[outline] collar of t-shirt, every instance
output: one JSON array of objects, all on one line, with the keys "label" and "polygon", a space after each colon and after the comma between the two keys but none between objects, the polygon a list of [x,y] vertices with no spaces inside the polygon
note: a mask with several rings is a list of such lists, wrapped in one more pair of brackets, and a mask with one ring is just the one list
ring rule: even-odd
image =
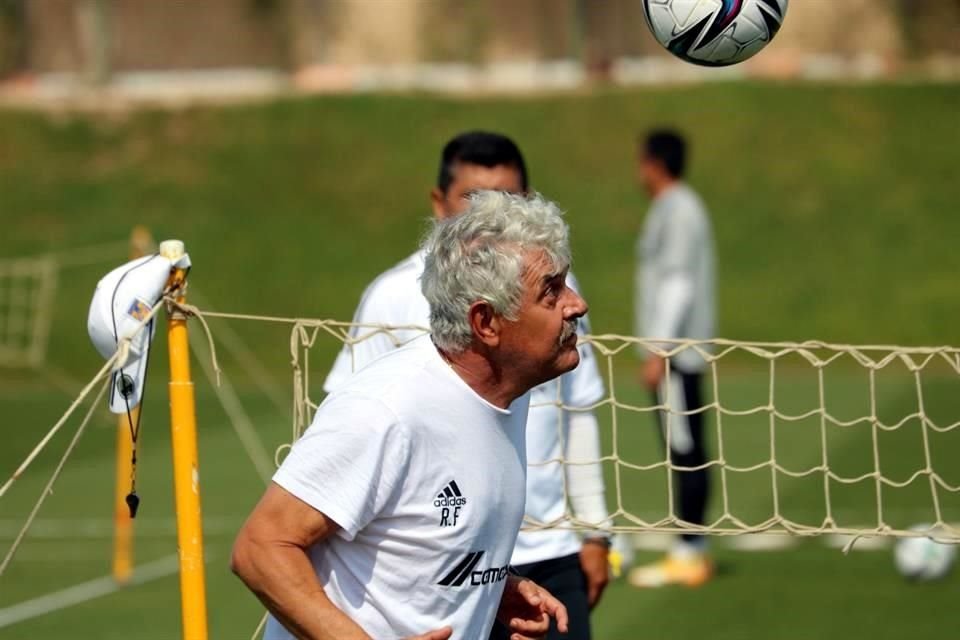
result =
[{"label": "collar of t-shirt", "polygon": [[518,399],[514,400],[507,409],[501,408],[490,402],[478,393],[458,374],[454,368],[448,361],[444,359],[439,350],[433,343],[429,336],[423,336],[413,341],[411,345],[425,341],[421,346],[430,350],[436,363],[449,377],[467,393],[491,410],[501,415],[508,416],[513,414],[512,408]]}]

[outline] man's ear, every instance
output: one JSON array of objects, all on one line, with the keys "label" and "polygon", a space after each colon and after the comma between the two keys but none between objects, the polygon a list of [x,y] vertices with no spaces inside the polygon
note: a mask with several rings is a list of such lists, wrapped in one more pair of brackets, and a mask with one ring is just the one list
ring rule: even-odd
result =
[{"label": "man's ear", "polygon": [[502,320],[488,301],[477,301],[472,304],[468,311],[468,317],[474,338],[489,347],[495,347],[499,345],[502,328]]},{"label": "man's ear", "polygon": [[433,187],[430,192],[430,197],[433,213],[436,219],[441,220],[445,219],[447,216],[445,203],[446,195],[439,187]]}]

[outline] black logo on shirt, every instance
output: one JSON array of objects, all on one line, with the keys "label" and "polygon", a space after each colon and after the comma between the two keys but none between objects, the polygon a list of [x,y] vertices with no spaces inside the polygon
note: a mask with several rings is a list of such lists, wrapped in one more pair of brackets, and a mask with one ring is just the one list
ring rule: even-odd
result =
[{"label": "black logo on shirt", "polygon": [[467,500],[462,494],[455,480],[451,480],[437,496],[434,502],[434,506],[440,509],[440,514],[441,518],[440,523],[440,527],[456,526],[460,517],[462,507],[467,504]]},{"label": "black logo on shirt", "polygon": [[509,573],[509,565],[481,570],[474,570],[485,552],[481,551],[469,553],[445,576],[437,583],[441,586],[449,587],[474,586],[480,586],[504,581]]}]

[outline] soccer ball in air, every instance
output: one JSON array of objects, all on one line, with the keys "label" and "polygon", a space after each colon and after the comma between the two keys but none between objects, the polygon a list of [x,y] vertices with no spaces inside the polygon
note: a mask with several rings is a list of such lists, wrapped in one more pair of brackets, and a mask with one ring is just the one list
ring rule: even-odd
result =
[{"label": "soccer ball in air", "polygon": [[677,57],[695,64],[707,66],[726,66],[744,61],[763,49],[776,35],[786,15],[788,0],[641,0],[647,22],[653,34],[660,44]]},{"label": "soccer ball in air", "polygon": [[[894,549],[894,557],[896,566],[900,574],[909,579],[920,581],[936,580],[945,576],[951,569],[955,560],[957,551],[956,546],[937,542],[927,537],[912,537],[898,540]],[[930,530],[929,525],[919,525],[911,528],[912,531],[925,532]]]}]

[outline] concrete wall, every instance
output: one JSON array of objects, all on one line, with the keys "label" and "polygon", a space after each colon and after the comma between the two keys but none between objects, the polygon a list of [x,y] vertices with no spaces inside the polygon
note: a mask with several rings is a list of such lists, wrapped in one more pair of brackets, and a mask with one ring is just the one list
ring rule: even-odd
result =
[{"label": "concrete wall", "polygon": [[[647,31],[637,0],[196,0],[27,0],[28,67],[39,72],[81,70],[92,54],[80,34],[83,10],[99,3],[105,10],[109,42],[107,53],[111,70],[170,69],[234,67],[299,68],[314,65],[400,64],[427,61],[471,62],[544,60],[580,56],[589,66],[601,68],[620,56],[662,55]],[[922,45],[960,49],[960,0],[792,0],[787,20],[775,46],[782,56],[815,53],[860,54],[866,52],[894,58]]]},{"label": "concrete wall", "polygon": [[[239,66],[274,67],[282,64],[287,54],[282,21],[278,19],[276,11],[249,0],[200,0],[189,2],[177,0],[103,0],[109,66],[115,70],[142,70],[208,68]],[[90,0],[30,0],[27,4],[28,62],[31,69],[38,71],[76,71],[83,67],[91,53],[82,36],[85,16],[96,3]]]}]

